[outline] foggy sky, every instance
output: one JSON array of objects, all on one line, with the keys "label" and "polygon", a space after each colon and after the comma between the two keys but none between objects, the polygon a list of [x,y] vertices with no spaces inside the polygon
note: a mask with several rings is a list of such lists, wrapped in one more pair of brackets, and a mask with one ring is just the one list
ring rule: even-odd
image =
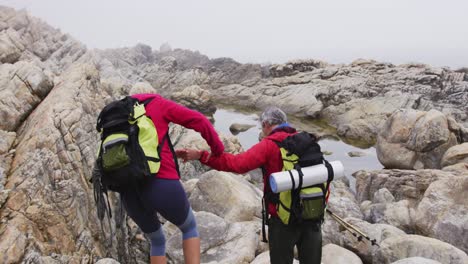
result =
[{"label": "foggy sky", "polygon": [[42,19],[53,27],[60,28],[62,32],[68,33],[91,48],[101,49],[132,46],[141,42],[157,49],[166,41],[174,48],[197,50],[210,57],[230,57],[240,62],[267,63],[278,63],[293,59],[318,59],[333,63],[348,63],[358,58],[366,58],[398,64],[412,62],[419,62],[439,66],[449,66],[454,69],[468,65],[468,1],[464,0],[284,0],[170,0],[164,1],[136,0],[0,0],[0,5],[26,9],[32,15]]}]

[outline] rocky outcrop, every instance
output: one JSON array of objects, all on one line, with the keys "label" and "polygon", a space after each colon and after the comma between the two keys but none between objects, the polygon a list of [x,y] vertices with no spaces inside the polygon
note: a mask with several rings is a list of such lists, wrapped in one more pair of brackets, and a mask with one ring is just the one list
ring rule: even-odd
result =
[{"label": "rocky outcrop", "polygon": [[[23,11],[0,7],[0,106],[0,236],[0,258],[2,263],[93,263],[99,261],[106,263],[140,263],[148,261],[148,240],[129,218],[117,213],[101,226],[96,216],[90,179],[98,136],[94,128],[96,115],[105,104],[130,93],[157,92],[169,97],[178,92],[184,97],[200,99],[196,105],[204,105],[207,92],[216,100],[257,108],[277,104],[290,114],[309,117],[322,117],[336,127],[340,135],[352,138],[360,138],[372,143],[385,120],[396,110],[402,108],[424,110],[437,109],[455,119],[447,118],[447,126],[458,142],[465,142],[468,134],[461,124],[467,122],[467,72],[419,65],[395,65],[362,60],[346,65],[333,65],[315,61],[297,61],[270,67],[238,63],[228,58],[211,59],[197,52],[163,47],[159,52],[144,44],[122,49],[88,51],[84,45]],[[405,235],[404,231],[384,223],[391,223],[404,229],[441,239],[466,251],[466,210],[464,158],[456,147],[452,147],[441,160],[445,171],[423,170],[417,171],[385,170],[377,172],[361,172],[357,174],[357,199],[345,184],[339,181],[333,183],[329,208],[376,240],[383,249],[379,251],[357,240],[328,216],[323,227],[324,241],[332,242],[356,253],[367,263],[386,263],[415,255],[409,248],[414,248],[418,255],[444,263],[457,263],[467,257],[461,251],[441,241]],[[214,172],[196,162],[181,163],[184,185],[194,208],[202,240],[202,262],[233,263],[248,263],[266,258],[266,245],[259,242],[261,226],[259,217],[261,192],[251,182],[251,176]],[[173,125],[169,133],[176,148],[193,147],[199,149],[208,149],[206,142],[195,132]],[[162,219],[167,240],[167,251],[170,264],[182,262],[181,233],[176,227]],[[414,138],[414,146],[424,151],[440,142],[445,134],[435,132],[428,138],[418,133]],[[227,152],[239,153],[242,149],[236,137],[221,136]],[[110,200],[114,212],[121,212],[117,197],[111,193]],[[448,190],[458,192],[452,197]],[[101,259],[108,255],[114,259]]]},{"label": "rocky outcrop", "polygon": [[374,223],[385,223],[398,227],[408,232],[436,238],[451,244],[466,251],[466,235],[465,226],[468,221],[466,214],[468,207],[465,191],[468,177],[468,172],[460,175],[456,172],[436,170],[405,171],[401,170],[385,170],[372,172],[356,172],[356,185],[357,197],[361,204],[361,208],[367,221]]},{"label": "rocky outcrop", "polygon": [[456,137],[461,133],[459,125],[452,119],[448,118],[441,112],[434,110],[428,112],[414,111],[396,111],[386,122],[379,133],[376,147],[378,159],[386,168],[392,169],[425,169],[423,168],[437,169],[441,169],[441,161],[444,154],[450,147],[460,143],[461,139]]},{"label": "rocky outcrop", "polygon": [[[104,244],[95,243],[92,234],[99,234],[99,226],[94,214],[94,205],[87,180],[86,175],[90,175],[90,170],[93,164],[94,149],[90,143],[95,142],[94,115],[103,101],[99,98],[98,79],[98,71],[90,65],[78,65],[67,72],[67,80],[52,90],[52,95],[43,100],[17,132],[17,144],[14,157],[5,187],[10,190],[9,197],[0,213],[6,221],[0,245],[2,259],[9,263],[22,259],[26,253],[37,252],[41,255],[49,255],[54,253],[76,259],[102,254]],[[76,96],[79,92],[83,96]]]},{"label": "rocky outcrop", "polygon": [[431,184],[425,193],[420,203],[418,204],[414,221],[418,229],[418,233],[433,237],[456,246],[466,252],[468,252],[468,231],[467,227],[468,219],[468,172],[465,176],[439,180]]}]

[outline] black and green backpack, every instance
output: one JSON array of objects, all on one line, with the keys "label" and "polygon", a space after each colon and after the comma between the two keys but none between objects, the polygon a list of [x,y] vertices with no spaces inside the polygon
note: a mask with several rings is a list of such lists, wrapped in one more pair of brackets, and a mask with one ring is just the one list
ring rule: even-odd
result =
[{"label": "black and green backpack", "polygon": [[114,191],[121,192],[128,188],[138,188],[159,171],[160,165],[160,156],[159,158],[160,147],[164,144],[165,136],[160,146],[158,145],[158,135],[155,127],[150,117],[146,115],[145,107],[151,100],[140,102],[136,99],[128,96],[123,99],[112,102],[104,107],[98,117],[96,128],[100,134],[101,138],[98,148],[98,152],[96,164],[101,173],[100,181],[104,189]]},{"label": "black and green backpack", "polygon": [[[317,137],[312,134],[305,132],[301,132],[296,134],[289,136],[281,142],[275,142],[280,149],[283,162],[283,166],[282,171],[289,171],[294,169],[299,172],[299,181],[295,182],[291,173],[291,178],[293,186],[291,190],[281,192],[277,194],[270,192],[265,194],[265,205],[269,202],[276,204],[277,213],[284,225],[296,225],[309,222],[321,224],[323,222],[327,199],[329,194],[329,185],[333,178],[333,169],[326,159],[324,159],[320,146],[317,142]],[[326,183],[303,187],[303,177],[302,168],[320,164],[324,164],[328,170],[328,179]],[[265,225],[267,216],[264,212],[264,223]],[[266,241],[265,234],[263,240]]]}]

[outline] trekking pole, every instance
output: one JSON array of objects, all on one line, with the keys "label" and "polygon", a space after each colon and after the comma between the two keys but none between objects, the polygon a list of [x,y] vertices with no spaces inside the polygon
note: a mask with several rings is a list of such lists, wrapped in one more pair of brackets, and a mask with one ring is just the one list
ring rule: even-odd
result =
[{"label": "trekking pole", "polygon": [[362,241],[363,238],[367,239],[370,243],[371,241],[371,245],[377,245],[375,246],[381,247],[377,244],[376,239],[372,239],[360,230],[358,229],[354,226],[350,224],[328,209],[325,210],[340,224],[354,236],[359,240],[357,241]]}]

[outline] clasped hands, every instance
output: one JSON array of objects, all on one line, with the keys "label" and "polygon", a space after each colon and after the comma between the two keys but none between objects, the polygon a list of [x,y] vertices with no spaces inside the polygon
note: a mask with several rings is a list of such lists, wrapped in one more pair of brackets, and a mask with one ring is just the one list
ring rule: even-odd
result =
[{"label": "clasped hands", "polygon": [[177,158],[182,159],[184,163],[191,160],[198,160],[201,158],[202,152],[202,151],[194,149],[177,149],[176,151],[175,149],[176,156]]}]

